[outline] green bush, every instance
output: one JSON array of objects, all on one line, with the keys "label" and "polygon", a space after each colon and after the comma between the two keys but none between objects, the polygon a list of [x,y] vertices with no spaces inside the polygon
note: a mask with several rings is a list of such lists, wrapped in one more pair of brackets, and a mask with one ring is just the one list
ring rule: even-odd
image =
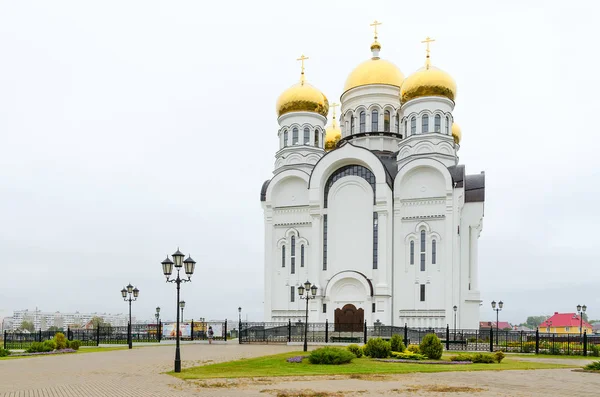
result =
[{"label": "green bush", "polygon": [[420,345],[420,349],[421,353],[425,355],[431,359],[437,360],[441,358],[443,351],[443,347],[441,342],[439,338],[434,334],[427,334],[422,340]]},{"label": "green bush", "polygon": [[56,349],[60,350],[62,349],[66,349],[67,347],[67,339],[63,333],[59,332],[57,333],[56,333],[53,339],[56,345]]},{"label": "green bush", "polygon": [[495,358],[492,354],[486,353],[477,353],[472,356],[472,362],[475,363],[479,363],[490,364],[496,362]]},{"label": "green bush", "polygon": [[450,357],[450,361],[461,361],[459,362],[468,361],[473,361],[473,357],[471,355],[467,354],[459,354]]},{"label": "green bush", "polygon": [[362,347],[355,344],[350,344],[352,345],[347,346],[348,351],[349,351],[353,354],[358,358],[361,358],[363,355],[363,349]]},{"label": "green bush", "polygon": [[391,343],[387,342],[380,338],[374,338],[369,340],[364,347],[364,354],[372,358],[386,358],[390,356],[391,352]]},{"label": "green bush", "polygon": [[494,357],[497,363],[501,363],[501,362],[505,357],[505,356],[504,352],[500,351],[496,351],[498,352],[495,352]]},{"label": "green bush", "polygon": [[407,348],[408,351],[414,353],[420,354],[421,353],[420,348],[420,346],[415,344],[410,344]]},{"label": "green bush", "polygon": [[599,357],[600,355],[600,349],[597,345],[591,344],[589,346],[589,354],[590,356]]},{"label": "green bush", "polygon": [[336,365],[350,363],[356,356],[348,350],[340,348],[330,347],[324,347],[312,351],[308,357],[310,364],[317,364]]},{"label": "green bush", "polygon": [[396,334],[395,333],[390,340],[391,350],[394,352],[403,352],[407,349],[400,335]]},{"label": "green bush", "polygon": [[54,350],[51,344],[47,344],[43,342],[33,342],[30,346],[26,351],[28,353],[49,352]]},{"label": "green bush", "polygon": [[553,355],[561,355],[562,352],[559,346],[557,345],[552,345],[548,350],[548,354]]},{"label": "green bush", "polygon": [[427,358],[426,356],[418,353],[414,353],[409,351],[404,351],[406,352],[393,352],[391,353],[393,357],[398,359],[415,360],[426,360]]},{"label": "green bush", "polygon": [[68,341],[68,348],[75,350],[79,350],[79,349],[81,345],[81,341],[79,340],[71,340],[73,341]]},{"label": "green bush", "polygon": [[6,349],[0,348],[0,357],[5,357],[11,354],[11,351]]},{"label": "green bush", "polygon": [[596,371],[600,371],[600,361],[595,361],[597,362],[593,362],[585,366],[584,369],[589,370]]},{"label": "green bush", "polygon": [[524,353],[530,353],[535,351],[535,342],[524,342],[523,345],[522,349]]},{"label": "green bush", "polygon": [[43,343],[49,350],[50,351],[56,350],[56,342],[53,340],[45,340]]}]

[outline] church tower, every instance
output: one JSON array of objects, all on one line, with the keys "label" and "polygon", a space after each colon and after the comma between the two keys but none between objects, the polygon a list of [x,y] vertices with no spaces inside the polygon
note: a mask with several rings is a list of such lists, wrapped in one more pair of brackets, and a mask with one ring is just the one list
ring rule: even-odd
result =
[{"label": "church tower", "polygon": [[318,288],[315,298],[309,301],[309,322],[329,323],[335,333],[354,332],[365,323],[399,327],[444,328],[448,325],[470,329],[478,328],[480,296],[478,285],[478,240],[482,227],[485,193],[485,173],[468,175],[457,157],[462,133],[453,118],[457,89],[456,82],[449,74],[432,65],[429,46],[434,40],[427,37],[425,66],[405,78],[397,66],[381,57],[377,28],[382,24],[376,21],[371,24],[375,31],[371,58],[354,68],[346,80],[341,98],[341,113],[338,121],[334,103],[332,122],[326,127],[329,104],[324,94],[306,82],[302,55],[300,82],[283,92],[277,102],[279,149],[276,154],[274,176],[263,184],[260,195],[265,221],[265,321],[292,322],[304,321],[306,303],[298,298],[298,290],[307,280]]}]

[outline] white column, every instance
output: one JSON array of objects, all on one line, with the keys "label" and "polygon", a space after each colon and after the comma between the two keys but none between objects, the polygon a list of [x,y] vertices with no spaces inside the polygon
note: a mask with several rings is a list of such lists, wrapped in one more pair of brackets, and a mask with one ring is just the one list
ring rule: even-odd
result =
[{"label": "white column", "polygon": [[265,291],[264,306],[264,315],[265,321],[272,321],[272,306],[271,302],[273,291],[272,279],[273,265],[273,247],[272,234],[273,230],[272,219],[272,215],[270,210],[265,209],[265,232],[264,249],[265,263],[264,286]]},{"label": "white column", "polygon": [[470,282],[472,292],[473,291],[478,291],[478,266],[477,262],[478,254],[478,248],[479,226],[471,226],[470,229]]}]

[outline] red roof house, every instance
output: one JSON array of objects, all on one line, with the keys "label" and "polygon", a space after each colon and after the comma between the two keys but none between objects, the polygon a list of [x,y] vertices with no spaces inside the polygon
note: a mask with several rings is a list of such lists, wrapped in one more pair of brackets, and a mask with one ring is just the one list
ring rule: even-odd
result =
[{"label": "red roof house", "polygon": [[498,323],[498,327],[497,327],[496,326],[496,322],[494,321],[480,321],[480,329],[488,329],[493,326],[494,330],[498,328],[499,330],[512,329],[512,327],[508,322],[504,321],[499,321]]},{"label": "red roof house", "polygon": [[555,312],[555,314],[539,325],[539,329],[542,331],[557,333],[574,334],[580,334],[580,323],[583,327],[583,331],[587,331],[588,334],[592,333],[592,326],[586,321],[581,322],[580,316],[576,313],[561,313]]}]

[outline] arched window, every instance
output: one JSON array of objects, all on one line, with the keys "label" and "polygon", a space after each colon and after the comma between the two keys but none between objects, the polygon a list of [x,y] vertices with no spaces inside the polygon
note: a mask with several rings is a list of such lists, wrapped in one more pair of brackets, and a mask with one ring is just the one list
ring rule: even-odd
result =
[{"label": "arched window", "polygon": [[366,115],[364,111],[361,111],[359,115],[359,132],[364,133],[366,130]]},{"label": "arched window", "polygon": [[298,132],[299,134],[298,128],[294,127],[293,129],[292,136],[292,145],[294,145],[298,144]]},{"label": "arched window", "polygon": [[324,192],[324,208],[328,208],[328,199],[329,191],[333,184],[340,179],[347,176],[357,176],[362,178],[369,183],[372,188],[373,192],[373,204],[375,204],[376,180],[375,175],[367,168],[363,166],[359,165],[348,165],[337,169],[334,173],[329,176],[325,185]]},{"label": "arched window", "polygon": [[417,134],[416,133],[416,116],[413,116],[411,119],[411,135]]},{"label": "arched window", "polygon": [[440,133],[441,131],[441,117],[439,114],[435,116],[434,127],[434,132]]},{"label": "arched window", "polygon": [[373,111],[372,109],[371,120],[372,125],[371,127],[371,131],[373,132],[377,132],[378,130],[378,110],[374,109]]},{"label": "arched window", "polygon": [[384,113],[384,132],[390,132],[390,118],[391,116],[389,111],[387,109]]},{"label": "arched window", "polygon": [[295,274],[295,236],[291,236],[291,274]]},{"label": "arched window", "polygon": [[285,245],[283,245],[281,249],[282,255],[282,267],[285,267]]},{"label": "arched window", "polygon": [[288,130],[286,130],[288,129],[284,130],[284,142],[283,146],[285,147],[288,146]]},{"label": "arched window", "polygon": [[305,127],[303,133],[303,144],[305,145],[309,145],[310,143],[310,131],[308,127]]},{"label": "arched window", "polygon": [[304,267],[305,259],[305,247],[303,243],[301,246],[301,267]]},{"label": "arched window", "polygon": [[426,249],[426,235],[425,230],[421,230],[420,237],[420,269],[421,271],[425,271]]},{"label": "arched window", "polygon": [[400,119],[398,114],[396,114],[395,121],[395,131],[396,133],[400,133]]},{"label": "arched window", "polygon": [[432,239],[432,264],[436,264],[437,250],[437,246],[435,238],[433,241]]},{"label": "arched window", "polygon": [[422,116],[422,129],[421,133],[425,133],[429,132],[429,116],[426,114]]},{"label": "arched window", "polygon": [[351,115],[350,122],[350,133],[348,134],[353,134],[354,132],[354,117],[355,116]]},{"label": "arched window", "polygon": [[448,116],[446,116],[445,130],[445,134],[448,135],[449,135],[449,130],[450,120]]},{"label": "arched window", "polygon": [[410,243],[410,265],[414,265],[414,240],[411,240]]},{"label": "arched window", "polygon": [[314,134],[314,145],[315,147],[319,147],[319,143],[320,129],[316,128]]}]

